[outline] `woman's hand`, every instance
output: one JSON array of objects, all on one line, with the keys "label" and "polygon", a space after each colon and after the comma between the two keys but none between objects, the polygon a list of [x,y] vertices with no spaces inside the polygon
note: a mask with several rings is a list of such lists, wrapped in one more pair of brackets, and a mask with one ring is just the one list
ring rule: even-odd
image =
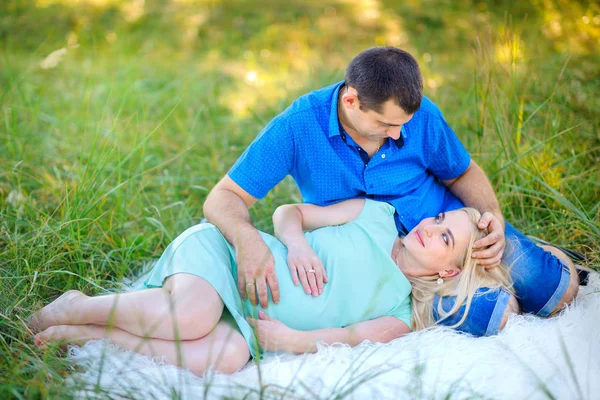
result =
[{"label": "woman's hand", "polygon": [[310,247],[304,237],[303,232],[317,229],[321,227],[345,224],[357,218],[366,204],[366,200],[358,198],[340,202],[336,204],[323,207],[311,204],[289,204],[278,207],[273,215],[273,224],[275,236],[289,249],[288,263],[294,284],[297,285],[301,282],[306,293],[311,294],[315,297],[323,293],[323,286],[328,280],[321,261]]},{"label": "woman's hand", "polygon": [[320,259],[305,240],[298,243],[288,245],[288,254],[287,261],[294,285],[298,286],[301,283],[306,294],[312,294],[313,298],[323,293],[323,285],[328,282],[326,272]]},{"label": "woman's hand", "polygon": [[269,351],[276,351],[280,350],[289,351],[294,351],[294,345],[298,331],[291,329],[277,319],[269,317],[264,311],[260,310],[258,311],[259,319],[247,318],[248,323],[252,326],[259,342],[260,347],[264,350]]}]

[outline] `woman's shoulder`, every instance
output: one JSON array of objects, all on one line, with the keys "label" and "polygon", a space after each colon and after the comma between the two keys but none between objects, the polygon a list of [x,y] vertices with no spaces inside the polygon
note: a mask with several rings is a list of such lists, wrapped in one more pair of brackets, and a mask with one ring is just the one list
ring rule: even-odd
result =
[{"label": "woman's shoulder", "polygon": [[370,235],[386,237],[390,235],[394,238],[397,234],[397,230],[394,218],[395,208],[388,203],[369,199],[365,199],[364,207],[360,215],[354,222],[369,232]]},{"label": "woman's shoulder", "polygon": [[386,202],[382,201],[378,201],[366,198],[364,205],[363,210],[360,217],[365,217],[384,216],[386,217],[393,216],[395,212],[395,208],[390,204]]}]

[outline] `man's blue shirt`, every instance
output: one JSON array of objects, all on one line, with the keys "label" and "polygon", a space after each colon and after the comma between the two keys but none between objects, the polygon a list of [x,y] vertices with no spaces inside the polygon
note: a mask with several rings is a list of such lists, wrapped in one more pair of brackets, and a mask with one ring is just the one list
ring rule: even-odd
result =
[{"label": "man's blue shirt", "polygon": [[328,205],[352,198],[366,197],[392,204],[397,211],[396,220],[399,231],[410,230],[424,218],[434,216],[441,212],[463,207],[463,203],[439,181],[453,179],[465,172],[470,162],[470,156],[446,122],[438,107],[424,96],[420,108],[408,123],[402,126],[402,137],[395,141],[390,137],[367,163],[358,146],[340,127],[337,110],[340,83],[311,92],[299,98],[265,127],[228,172],[231,179],[256,198],[262,198],[287,175],[291,175],[297,184],[305,202],[320,205]]}]

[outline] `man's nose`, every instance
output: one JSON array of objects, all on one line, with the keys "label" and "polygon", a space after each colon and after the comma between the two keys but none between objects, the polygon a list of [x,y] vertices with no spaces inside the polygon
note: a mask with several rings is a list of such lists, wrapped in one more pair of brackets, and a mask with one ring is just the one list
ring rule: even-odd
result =
[{"label": "man's nose", "polygon": [[400,137],[401,131],[401,127],[394,127],[387,130],[389,131],[386,132],[388,136],[394,140],[396,140]]}]

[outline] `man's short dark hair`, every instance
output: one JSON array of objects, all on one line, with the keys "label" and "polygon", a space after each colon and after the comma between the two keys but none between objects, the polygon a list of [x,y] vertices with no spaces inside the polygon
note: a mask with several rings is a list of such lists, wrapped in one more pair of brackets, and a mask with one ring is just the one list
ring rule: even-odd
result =
[{"label": "man's short dark hair", "polygon": [[423,86],[421,73],[416,60],[408,53],[395,47],[383,46],[368,49],[360,53],[350,62],[345,75],[345,84],[352,87],[357,91],[362,111],[372,110],[381,113],[383,104],[391,99],[408,114],[411,115],[419,109],[421,103]]}]

